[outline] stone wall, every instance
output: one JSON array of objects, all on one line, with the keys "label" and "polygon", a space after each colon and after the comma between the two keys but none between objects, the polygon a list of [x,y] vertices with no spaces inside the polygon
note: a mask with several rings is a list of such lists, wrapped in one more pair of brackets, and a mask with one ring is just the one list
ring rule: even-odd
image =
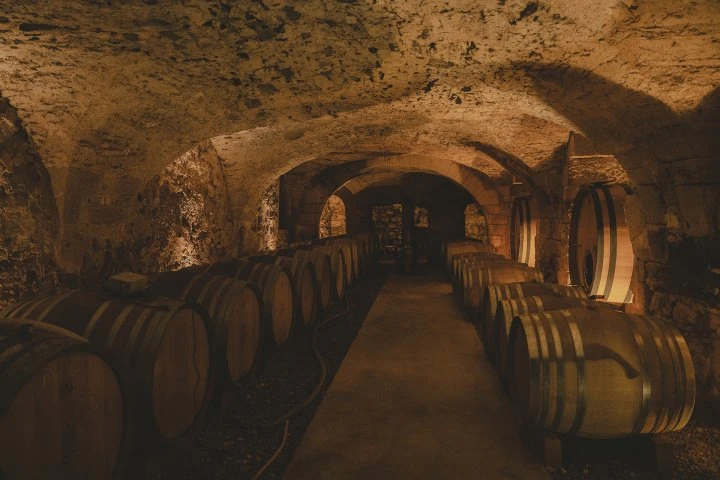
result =
[{"label": "stone wall", "polygon": [[55,259],[58,237],[58,215],[48,174],[15,110],[6,99],[0,97],[0,311],[22,297],[54,286],[57,278]]},{"label": "stone wall", "polygon": [[258,206],[257,215],[257,219],[253,227],[253,231],[257,240],[256,244],[251,246],[248,251],[242,253],[253,253],[274,250],[281,247],[280,241],[279,220],[279,181],[276,181],[267,189]]},{"label": "stone wall", "polygon": [[402,242],[402,229],[403,225],[402,216],[402,204],[396,203],[385,205],[377,205],[372,207],[372,221],[375,234],[381,247],[388,246],[401,246]]},{"label": "stone wall", "polygon": [[80,277],[100,280],[119,271],[129,270],[142,273],[178,269],[188,266],[216,262],[234,254],[233,223],[227,200],[227,192],[222,167],[215,151],[208,142],[195,147],[171,163],[158,175],[152,178],[137,195],[136,202],[125,225],[125,238],[117,241],[94,239],[92,250],[85,253]]},{"label": "stone wall", "polygon": [[487,222],[483,210],[476,202],[467,206],[465,210],[465,236],[468,238],[477,239],[484,243],[488,243],[488,231]]}]

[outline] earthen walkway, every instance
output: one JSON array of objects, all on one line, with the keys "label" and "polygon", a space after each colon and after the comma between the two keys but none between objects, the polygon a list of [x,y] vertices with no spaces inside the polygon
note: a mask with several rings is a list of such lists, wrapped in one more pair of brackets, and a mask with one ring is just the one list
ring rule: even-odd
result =
[{"label": "earthen walkway", "polygon": [[544,467],[530,460],[522,445],[510,406],[490,365],[485,359],[479,339],[451,294],[451,286],[438,274],[407,276],[391,275],[371,309],[292,461],[285,476],[286,480],[395,479],[507,479],[530,480],[550,478]]}]

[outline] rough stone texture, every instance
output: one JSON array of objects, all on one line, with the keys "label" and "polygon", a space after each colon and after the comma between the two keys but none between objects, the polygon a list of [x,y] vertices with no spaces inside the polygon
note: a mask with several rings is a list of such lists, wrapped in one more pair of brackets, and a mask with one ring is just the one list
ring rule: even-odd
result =
[{"label": "rough stone texture", "polygon": [[486,243],[488,242],[487,221],[481,207],[475,203],[474,203],[467,206],[465,210],[465,237],[476,239]]},{"label": "rough stone texture", "polygon": [[248,251],[242,253],[249,253],[270,251],[281,247],[280,241],[279,222],[279,181],[277,181],[268,188],[263,196],[257,209],[257,219],[253,227],[254,238],[257,238],[257,243],[250,246]]},{"label": "rough stone texture", "polygon": [[[566,198],[557,162],[565,148],[582,156],[588,151],[602,155],[591,162],[593,172],[571,170],[578,180],[602,171],[616,181],[623,172],[602,162],[612,158],[624,171],[636,197],[627,209],[636,259],[636,308],[646,311],[656,295],[668,295],[714,309],[719,268],[720,161],[720,5],[717,1],[647,0],[558,0],[546,3],[511,0],[398,1],[328,0],[282,3],[205,0],[126,2],[5,1],[0,26],[0,88],[17,110],[49,174],[55,197],[39,203],[58,205],[58,232],[41,226],[32,239],[42,244],[28,259],[59,248],[56,263],[68,271],[94,270],[107,251],[120,258],[139,192],[168,165],[196,145],[210,139],[222,159],[237,251],[252,251],[269,245],[257,211],[269,212],[263,197],[280,175],[291,172],[299,186],[292,236],[317,235],[317,221],[327,197],[354,177],[412,171],[440,174],[466,187],[486,212],[490,241],[500,253],[509,253],[509,192],[516,180],[537,196],[548,222],[538,243],[540,267],[562,281],[566,274]],[[713,348],[693,350],[708,371],[717,372],[718,342],[706,335]],[[582,134],[589,143],[566,146],[571,130]],[[23,222],[30,232],[46,220]],[[23,278],[24,271],[11,267],[12,279]]]},{"label": "rough stone texture", "polygon": [[398,247],[402,244],[402,204],[396,203],[387,205],[377,205],[372,208],[372,222],[374,227],[374,231],[381,247],[389,246]]},{"label": "rough stone texture", "polygon": [[0,311],[23,296],[35,293],[44,288],[53,287],[58,279],[54,258],[57,246],[58,218],[49,176],[15,110],[6,99],[0,97]]},{"label": "rough stone texture", "polygon": [[342,199],[336,195],[331,195],[323,208],[320,219],[319,233],[319,237],[322,238],[333,236],[343,235],[347,233],[346,222],[346,212],[345,205]]},{"label": "rough stone texture", "polygon": [[[140,272],[174,270],[193,265],[210,263],[222,260],[236,253],[232,222],[228,202],[225,179],[217,154],[209,142],[194,148],[174,161],[159,175],[153,178],[138,195],[136,201],[136,210],[127,225],[127,239],[121,252],[117,252],[121,265]],[[92,261],[86,261],[85,275],[91,273]],[[126,253],[127,265],[122,265],[122,253]]]}]

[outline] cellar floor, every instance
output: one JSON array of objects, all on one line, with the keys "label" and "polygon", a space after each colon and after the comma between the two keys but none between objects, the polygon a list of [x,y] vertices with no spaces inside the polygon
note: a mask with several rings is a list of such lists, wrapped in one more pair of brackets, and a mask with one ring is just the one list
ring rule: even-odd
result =
[{"label": "cellar floor", "polygon": [[305,479],[446,479],[546,479],[550,476],[543,466],[530,459],[523,446],[509,403],[491,366],[486,360],[474,328],[468,321],[452,295],[451,286],[437,273],[423,273],[412,276],[392,274],[379,294],[294,456],[285,476],[286,480]]}]

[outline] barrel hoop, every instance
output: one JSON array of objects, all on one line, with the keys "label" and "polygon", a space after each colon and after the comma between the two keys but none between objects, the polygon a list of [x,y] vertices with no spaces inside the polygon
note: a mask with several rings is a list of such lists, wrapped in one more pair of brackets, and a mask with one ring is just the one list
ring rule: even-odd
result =
[{"label": "barrel hoop", "polygon": [[194,276],[191,280],[185,287],[180,294],[179,297],[183,299],[186,299],[194,285],[201,279],[199,278],[205,278],[204,275],[207,274],[207,270],[202,274],[198,274]]},{"label": "barrel hoop", "polygon": [[[197,302],[203,305],[207,304],[206,310],[209,316],[214,319],[218,314],[218,303],[223,297],[225,293],[235,280],[226,277],[226,278],[215,279],[215,282],[209,281],[198,299]],[[212,291],[209,301],[205,297]],[[213,289],[209,289],[212,285]]]},{"label": "barrel hoop", "polygon": [[[677,430],[683,418],[685,402],[687,396],[686,385],[684,381],[686,373],[685,366],[681,354],[680,348],[675,334],[667,328],[665,324],[660,323],[662,329],[666,333],[665,338],[669,338],[668,343],[672,342],[670,349],[671,357],[673,361],[673,369],[675,376],[675,400],[673,412],[671,417],[674,421],[670,427],[669,431],[673,431]],[[680,374],[680,378],[677,377],[678,369]]]},{"label": "barrel hoop", "polygon": [[610,255],[604,293],[604,298],[610,298],[614,279],[617,257],[617,221],[615,207],[613,198],[607,186],[601,186],[600,188],[603,192],[606,201],[609,227],[610,243]]},{"label": "barrel hoop", "polygon": [[[127,355],[125,359],[124,365],[127,371],[132,371],[131,368],[135,366],[133,361],[137,356],[134,350],[135,345],[138,340],[140,330],[151,320],[146,320],[146,317],[152,312],[148,309],[141,312],[140,317],[136,320],[134,322],[129,335],[124,349]],[[147,338],[147,329],[146,327],[145,338]]]},{"label": "barrel hoop", "polygon": [[573,434],[578,432],[584,420],[586,407],[585,388],[585,361],[584,348],[578,326],[572,315],[566,308],[560,311],[565,318],[571,334],[571,338],[575,355],[577,371],[577,396],[578,394],[575,416],[568,433]]},{"label": "barrel hoop", "polygon": [[[515,283],[514,286],[518,297],[524,297],[523,289],[521,283]],[[508,285],[508,291],[510,291],[510,285]]]},{"label": "barrel hoop", "polygon": [[[589,192],[591,196],[595,213],[597,236],[597,258],[595,259],[593,284],[588,286],[590,288],[592,295],[598,295],[599,291],[598,290],[602,276],[604,261],[605,248],[604,243],[604,230],[602,206],[599,199],[597,192],[594,188],[590,188]],[[580,252],[581,256],[584,252]]]},{"label": "barrel hoop", "polygon": [[536,315],[530,313],[530,326],[532,330],[532,336],[536,351],[536,357],[533,363],[535,366],[532,384],[534,384],[534,388],[530,390],[536,393],[530,397],[533,399],[532,405],[531,417],[536,425],[539,421],[544,401],[545,365],[544,352],[539,334]]},{"label": "barrel hoop", "polygon": [[521,316],[522,327],[525,332],[527,342],[530,367],[530,404],[528,407],[528,417],[534,420],[536,417],[536,413],[539,407],[537,404],[539,391],[541,387],[539,367],[539,344],[535,332],[534,320],[532,315]]},{"label": "barrel hoop", "polygon": [[83,332],[82,336],[87,339],[89,339],[98,321],[107,310],[112,302],[108,300],[104,302],[96,310],[93,315],[88,322]]},{"label": "barrel hoop", "polygon": [[648,352],[643,335],[638,326],[638,319],[633,315],[628,315],[628,325],[631,331],[637,347],[640,361],[640,369],[642,377],[642,382],[641,403],[637,419],[632,432],[634,434],[638,434],[643,433],[649,414],[649,409],[650,405],[649,401],[652,394],[652,385],[651,380],[647,372],[649,367],[648,360]]},{"label": "barrel hoop", "polygon": [[662,392],[657,396],[660,402],[660,407],[657,413],[656,419],[654,424],[648,433],[655,433],[659,431],[664,431],[669,420],[664,420],[668,413],[668,408],[666,405],[664,392],[665,390],[665,368],[663,360],[666,356],[664,345],[662,341],[662,334],[658,330],[654,322],[644,319],[649,332],[653,341],[657,355],[658,362],[661,369],[661,375],[659,375],[660,383],[658,391]]},{"label": "barrel hoop", "polygon": [[[37,318],[32,319],[40,322],[44,322],[44,320],[47,316],[52,310],[54,308],[61,302],[76,292],[75,290],[71,290],[60,295],[53,299]],[[24,315],[23,318],[27,318]]]},{"label": "barrel hoop", "polygon": [[557,366],[556,405],[555,413],[549,426],[552,431],[557,431],[564,412],[565,400],[565,376],[564,353],[562,342],[562,338],[559,331],[558,324],[550,312],[543,312],[542,316],[544,316],[547,321],[553,341],[555,356],[556,354],[555,362]]},{"label": "barrel hoop", "polygon": [[[148,320],[149,324],[144,335],[138,352],[136,358],[141,361],[143,355],[147,357],[147,364],[148,368],[142,372],[144,380],[147,386],[149,392],[153,392],[154,380],[154,369],[157,356],[164,333],[169,325],[171,316],[157,314]],[[152,349],[150,343],[153,342]],[[142,361],[139,365],[136,366],[143,365]]]},{"label": "barrel hoop", "polygon": [[[544,367],[547,374],[544,382],[546,393],[544,396],[541,418],[543,427],[548,428],[548,424],[550,405],[550,394],[552,390],[550,383],[551,378],[550,373],[551,369],[555,370],[557,382],[558,368],[556,346],[556,340],[550,327],[553,322],[551,319],[548,323],[548,317],[541,313],[537,315],[539,326],[541,329],[546,342],[546,355],[544,359]],[[555,415],[557,411],[557,406],[556,404]]]},{"label": "barrel hoop", "polygon": [[537,311],[539,312],[543,312],[545,311],[544,306],[542,300],[540,296],[536,296],[532,297],[537,307]]},{"label": "barrel hoop", "polygon": [[540,380],[543,387],[540,390],[540,408],[537,415],[538,422],[545,425],[549,406],[549,390],[547,387],[550,377],[549,373],[551,361],[549,346],[546,330],[542,322],[543,315],[539,314],[534,318],[538,319],[534,323],[537,333],[538,342],[540,347],[541,355],[540,353],[541,376]]}]

